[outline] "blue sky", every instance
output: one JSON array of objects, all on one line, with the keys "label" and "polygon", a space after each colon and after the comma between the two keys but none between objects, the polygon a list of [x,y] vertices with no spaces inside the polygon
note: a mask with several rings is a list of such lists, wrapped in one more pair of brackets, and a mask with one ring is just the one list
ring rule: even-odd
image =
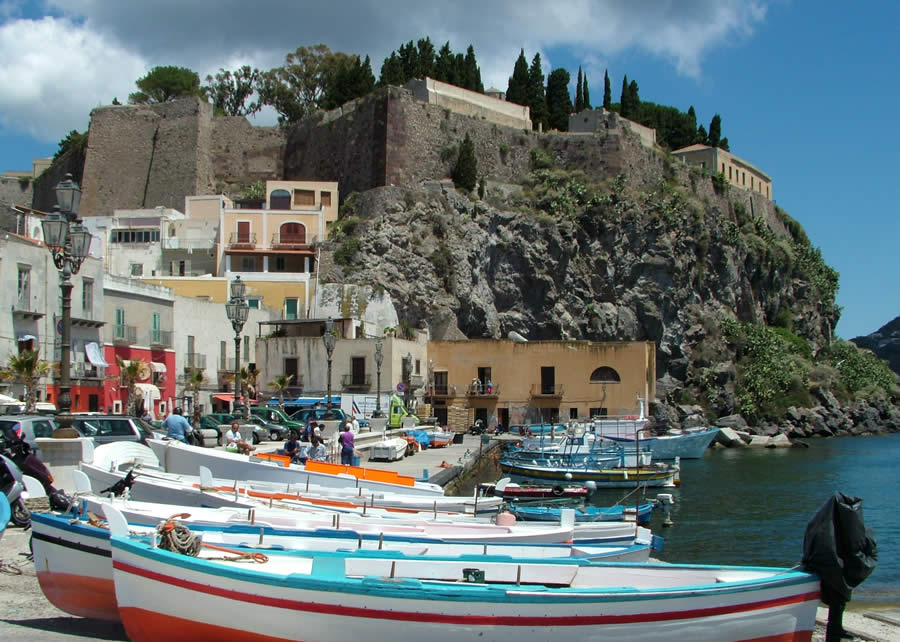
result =
[{"label": "blue sky", "polygon": [[[838,304],[845,309],[836,332],[842,339],[869,333],[900,314],[900,231],[893,188],[898,175],[900,88],[893,67],[900,55],[900,3],[871,1],[853,6],[828,2],[707,0],[514,2],[461,0],[446,6],[409,0],[353,0],[343,3],[309,2],[295,8],[273,0],[259,0],[252,15],[236,0],[136,3],[113,0],[52,0],[33,2],[0,1],[0,149],[0,170],[29,168],[32,157],[53,155],[58,140],[72,129],[86,129],[91,107],[126,98],[136,79],[155,65],[178,64],[205,74],[247,63],[267,70],[298,46],[325,42],[331,49],[371,56],[376,76],[383,58],[403,42],[427,35],[439,45],[448,40],[457,52],[473,43],[485,84],[505,88],[520,47],[529,59],[540,50],[546,72],[562,65],[575,77],[579,64],[587,71],[594,104],[602,99],[604,69],[609,69],[616,101],[624,74],[639,83],[641,99],[686,109],[692,104],[704,126],[719,112],[732,151],[772,175],[775,201],[803,225],[812,241],[841,276]],[[273,116],[264,114],[258,122],[268,125]]]}]

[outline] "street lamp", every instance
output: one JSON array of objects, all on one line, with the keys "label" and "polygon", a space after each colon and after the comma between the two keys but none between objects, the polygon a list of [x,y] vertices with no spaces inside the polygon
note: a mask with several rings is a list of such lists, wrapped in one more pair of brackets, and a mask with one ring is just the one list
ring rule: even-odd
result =
[{"label": "street lamp", "polygon": [[409,406],[411,395],[412,356],[411,353],[409,353],[403,358],[404,364],[404,405],[408,413],[410,410]]},{"label": "street lamp", "polygon": [[[226,305],[227,318],[231,321],[235,334],[235,377],[234,406],[235,416],[239,411],[239,400],[241,393],[240,355],[241,331],[248,317],[249,307],[245,298],[246,284],[241,280],[240,276],[236,276],[234,281],[230,285],[231,298]],[[246,422],[249,418],[249,404],[245,404],[244,408],[240,411]]]},{"label": "street lamp", "polygon": [[382,335],[375,338],[375,359],[377,375],[376,382],[376,409],[372,416],[379,418],[383,416],[381,409],[380,396],[380,387],[381,369],[383,361],[383,354],[382,350],[384,340]]},{"label": "street lamp", "polygon": [[78,218],[81,190],[70,174],[66,174],[63,180],[55,188],[58,203],[42,222],[44,241],[52,255],[55,266],[61,271],[62,313],[62,332],[60,348],[60,371],[58,400],[59,413],[56,418],[59,429],[70,428],[72,424],[70,387],[71,307],[72,275],[77,274],[84,260],[88,256],[91,242],[91,234]]},{"label": "street lamp", "polygon": [[325,418],[332,419],[332,390],[331,386],[332,378],[332,356],[335,345],[334,324],[332,317],[329,316],[325,324],[325,332],[323,335],[323,340],[327,355],[327,408]]}]

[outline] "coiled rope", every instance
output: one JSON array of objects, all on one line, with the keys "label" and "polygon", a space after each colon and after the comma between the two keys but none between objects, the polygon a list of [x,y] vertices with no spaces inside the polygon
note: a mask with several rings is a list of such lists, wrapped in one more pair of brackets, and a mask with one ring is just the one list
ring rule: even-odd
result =
[{"label": "coiled rope", "polygon": [[162,549],[194,557],[198,555],[202,547],[202,539],[196,536],[182,523],[174,521],[178,518],[187,518],[189,514],[181,513],[169,517],[166,521],[159,524],[156,529],[159,540],[158,546]]}]

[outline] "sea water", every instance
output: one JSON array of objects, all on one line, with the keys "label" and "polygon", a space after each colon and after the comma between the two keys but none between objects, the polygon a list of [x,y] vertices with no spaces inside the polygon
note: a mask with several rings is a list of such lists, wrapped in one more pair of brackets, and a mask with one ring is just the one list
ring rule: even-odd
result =
[{"label": "sea water", "polygon": [[[664,527],[658,510],[652,521],[653,532],[665,538],[663,550],[654,556],[669,562],[793,567],[801,561],[803,537],[808,521],[836,490],[862,499],[864,522],[874,530],[878,548],[878,565],[869,578],[854,590],[848,608],[900,608],[900,434],[808,440],[809,448],[761,449],[709,449],[701,459],[682,461],[681,486],[673,489],[648,489],[648,498],[669,491],[676,502],[670,509],[672,527]],[[629,491],[599,491],[593,501],[602,506],[616,503]],[[483,470],[480,481],[494,481],[501,472]]]}]

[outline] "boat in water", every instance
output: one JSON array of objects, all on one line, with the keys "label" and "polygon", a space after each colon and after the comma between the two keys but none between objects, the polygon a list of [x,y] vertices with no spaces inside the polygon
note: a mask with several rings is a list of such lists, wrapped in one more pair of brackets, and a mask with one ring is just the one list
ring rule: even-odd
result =
[{"label": "boat in water", "polygon": [[709,446],[719,433],[719,428],[704,428],[700,429],[690,429],[678,432],[644,437],[640,436],[638,442],[632,437],[607,436],[605,438],[633,448],[638,444],[642,450],[647,449],[651,453],[653,460],[697,459],[703,456]]}]

